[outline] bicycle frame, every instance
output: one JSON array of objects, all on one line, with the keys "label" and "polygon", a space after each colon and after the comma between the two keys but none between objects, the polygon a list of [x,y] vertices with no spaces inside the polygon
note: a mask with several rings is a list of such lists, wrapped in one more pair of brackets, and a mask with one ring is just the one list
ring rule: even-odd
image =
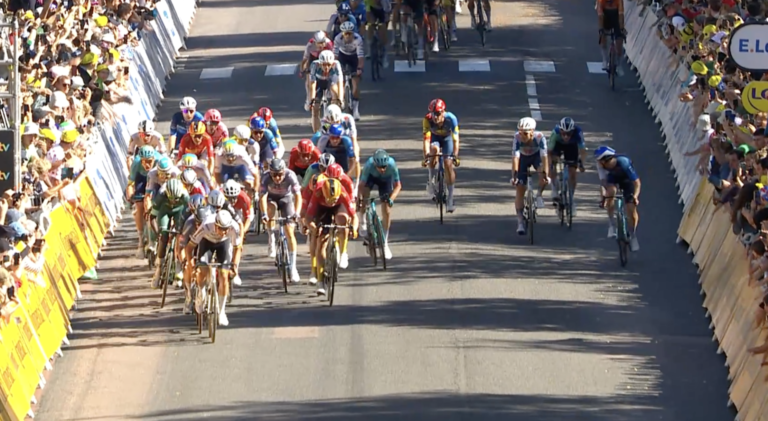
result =
[{"label": "bicycle frame", "polygon": [[[204,314],[197,314],[198,328],[198,334],[202,333],[202,327],[205,319],[207,319],[209,336],[214,344],[216,337],[216,332],[218,325],[220,308],[220,304],[218,298],[218,268],[224,266],[220,263],[202,263],[198,261],[196,265],[197,269],[205,268],[207,271],[205,287],[208,291],[208,299],[205,305]],[[211,257],[212,261],[215,257],[215,253]]]},{"label": "bicycle frame", "polygon": [[614,210],[616,213],[617,227],[616,225],[617,233],[617,241],[619,248],[619,254],[621,266],[625,267],[628,261],[629,241],[629,236],[627,223],[625,203],[622,190],[617,187],[617,192],[614,198]]},{"label": "bicycle frame", "polygon": [[[524,217],[526,221],[527,228],[530,244],[534,244],[534,225],[536,222],[536,208],[534,192],[534,186],[533,180],[534,176],[538,176],[538,171],[531,166],[527,170],[528,173],[526,185],[526,190],[524,210]],[[534,185],[538,190],[538,182]]]},{"label": "bicycle frame", "polygon": [[[437,188],[434,198],[435,203],[439,210],[440,216],[440,223],[443,224],[444,218],[444,210],[447,200],[447,188],[445,182],[445,174],[443,158],[446,156],[441,153],[427,155],[427,159],[437,158],[437,173],[435,177],[436,179],[434,183],[433,183]],[[449,157],[453,158],[453,154]]]},{"label": "bicycle frame", "polygon": [[326,244],[326,254],[324,267],[323,282],[326,287],[326,297],[329,302],[329,306],[333,306],[335,288],[335,284],[337,281],[339,266],[338,260],[339,246],[337,235],[337,229],[345,229],[348,227],[334,224],[328,224],[321,227],[329,230],[329,237]]},{"label": "bicycle frame", "polygon": [[368,251],[373,260],[374,266],[377,266],[378,257],[381,257],[382,267],[386,271],[387,265],[384,250],[384,245],[386,240],[382,222],[376,210],[376,202],[377,198],[368,198],[369,204],[365,216],[368,226],[368,235],[366,239],[367,243]]},{"label": "bicycle frame", "polygon": [[169,237],[166,246],[165,255],[161,263],[160,283],[162,281],[162,292],[160,308],[164,307],[166,300],[168,284],[173,282],[176,272],[176,263],[175,248],[177,237],[180,232],[176,231],[174,225],[175,225],[171,219],[171,228],[162,231],[162,234],[167,234]]},{"label": "bicycle frame", "polygon": [[276,242],[276,249],[275,265],[277,268],[278,274],[282,280],[284,292],[288,293],[287,283],[288,275],[288,271],[290,267],[290,263],[288,241],[284,228],[287,224],[292,223],[292,219],[281,217],[274,218],[276,226],[272,231],[277,233]]}]

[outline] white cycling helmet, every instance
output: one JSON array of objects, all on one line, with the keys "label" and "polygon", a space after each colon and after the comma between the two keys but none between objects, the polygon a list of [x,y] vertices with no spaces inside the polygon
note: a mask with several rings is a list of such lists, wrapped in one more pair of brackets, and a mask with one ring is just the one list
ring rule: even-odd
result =
[{"label": "white cycling helmet", "polygon": [[341,32],[345,33],[348,32],[353,32],[355,29],[355,24],[350,21],[346,21],[341,24],[339,28]]},{"label": "white cycling helmet", "polygon": [[320,157],[318,161],[319,166],[325,168],[327,168],[335,163],[335,157],[329,153],[323,153]]},{"label": "white cycling helmet", "polygon": [[518,124],[518,130],[522,130],[526,131],[531,130],[531,131],[536,129],[536,122],[533,118],[529,117],[525,117],[520,120]]},{"label": "white cycling helmet", "polygon": [[249,139],[251,135],[251,131],[248,126],[244,125],[238,125],[235,129],[233,133],[233,134],[236,138],[243,139]]},{"label": "white cycling helmet", "polygon": [[217,212],[215,219],[215,225],[221,228],[226,229],[230,228],[232,226],[233,218],[231,214],[228,210],[222,209]]},{"label": "white cycling helmet", "polygon": [[313,36],[313,41],[316,43],[320,43],[326,41],[327,37],[325,32],[323,31],[317,31]]},{"label": "white cycling helmet", "polygon": [[342,118],[342,111],[339,106],[335,104],[332,104],[327,106],[325,118],[328,122],[333,123],[337,123],[341,122]]},{"label": "white cycling helmet", "polygon": [[211,190],[208,196],[207,201],[209,205],[215,208],[220,208],[224,206],[226,199],[223,194],[220,190],[214,189],[216,190]]},{"label": "white cycling helmet", "polygon": [[196,109],[197,103],[195,99],[191,97],[185,97],[180,101],[179,106],[181,109]]},{"label": "white cycling helmet", "polygon": [[197,181],[197,175],[194,169],[190,168],[186,168],[182,173],[181,176],[181,180],[184,185],[194,185]]},{"label": "white cycling helmet", "polygon": [[241,188],[240,184],[233,180],[228,180],[223,187],[223,192],[225,197],[230,198],[236,197],[241,193]]},{"label": "white cycling helmet", "polygon": [[334,63],[335,59],[333,52],[326,50],[325,50],[320,53],[318,58],[321,64],[330,64]]},{"label": "white cycling helmet", "polygon": [[138,126],[139,132],[146,133],[153,131],[155,128],[154,123],[150,120],[145,120],[140,122]]},{"label": "white cycling helmet", "polygon": [[576,126],[575,122],[572,118],[568,117],[564,117],[564,118],[560,120],[558,126],[561,131],[570,132],[574,131]]}]

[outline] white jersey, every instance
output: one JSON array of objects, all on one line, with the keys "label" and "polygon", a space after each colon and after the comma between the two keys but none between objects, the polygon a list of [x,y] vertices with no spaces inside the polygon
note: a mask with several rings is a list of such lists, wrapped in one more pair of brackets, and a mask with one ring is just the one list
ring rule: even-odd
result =
[{"label": "white jersey", "polygon": [[205,239],[212,243],[217,244],[229,239],[233,246],[239,246],[241,241],[239,224],[233,223],[229,229],[221,236],[217,231],[215,220],[215,215],[212,215],[204,221],[203,221],[198,229],[191,237],[191,241],[199,245],[203,239]]},{"label": "white jersey", "polygon": [[[341,118],[340,124],[342,125],[344,131],[343,131],[342,135],[347,136],[356,141],[357,137],[356,124],[354,119],[352,115],[347,113],[342,113]],[[322,121],[330,127],[331,123],[326,119]]]},{"label": "white jersey", "polygon": [[[158,172],[159,172],[158,168],[152,168],[147,174],[147,185],[146,190],[152,190],[159,191],[164,182],[161,184]],[[173,178],[178,178],[182,172],[176,167],[174,166],[169,169],[168,174],[169,174],[166,180]]]},{"label": "white jersey", "polygon": [[523,142],[519,132],[516,132],[513,139],[513,156],[518,158],[522,155],[531,156],[539,153],[541,157],[547,157],[547,140],[543,133],[538,131],[534,131],[532,142],[526,143]]},{"label": "white jersey", "polygon": [[324,81],[329,81],[334,84],[339,82],[343,76],[341,65],[339,61],[335,60],[330,70],[326,74],[319,60],[314,60],[311,65],[309,75],[311,82]]},{"label": "white jersey", "polygon": [[334,53],[337,57],[341,54],[352,56],[356,55],[359,59],[364,57],[364,40],[358,33],[353,33],[352,41],[346,42],[343,33],[339,33],[334,40]]},{"label": "white jersey", "polygon": [[127,149],[127,154],[130,156],[134,155],[139,148],[146,145],[151,146],[158,152],[162,154],[166,154],[166,145],[161,134],[156,131],[151,131],[147,133],[148,142],[141,139],[138,132],[133,134]]},{"label": "white jersey", "polygon": [[245,147],[241,145],[237,145],[236,150],[235,158],[233,162],[228,161],[222,149],[216,153],[215,160],[215,167],[214,172],[217,174],[221,173],[223,165],[234,167],[246,166],[251,174],[255,177],[258,171],[255,166]]},{"label": "white jersey", "polygon": [[194,170],[196,174],[198,179],[203,185],[206,190],[206,192],[210,191],[212,185],[211,176],[205,161],[199,161],[192,167],[186,167],[182,165],[181,159],[176,165],[182,173],[185,169],[190,168]]}]

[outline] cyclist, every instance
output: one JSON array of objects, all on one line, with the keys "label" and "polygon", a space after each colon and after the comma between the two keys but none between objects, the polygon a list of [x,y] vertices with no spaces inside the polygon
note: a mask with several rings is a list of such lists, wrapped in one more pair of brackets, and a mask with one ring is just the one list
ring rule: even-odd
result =
[{"label": "cyclist", "polygon": [[246,152],[252,163],[256,166],[258,166],[260,152],[258,144],[254,139],[251,139],[251,129],[245,125],[239,125],[234,129],[233,139],[237,141],[238,144],[245,148]]},{"label": "cyclist", "polygon": [[383,149],[378,149],[367,161],[362,170],[361,182],[362,186],[360,197],[361,208],[360,213],[361,223],[360,230],[362,235],[365,236],[367,231],[367,222],[365,216],[368,204],[368,198],[374,186],[377,187],[383,216],[384,240],[384,249],[385,259],[389,260],[393,257],[388,244],[389,233],[392,221],[391,218],[391,209],[402,188],[399,172],[394,159]]},{"label": "cyclist", "polygon": [[[306,188],[310,185],[310,181],[313,176],[319,174],[324,174],[327,168],[335,163],[335,159],[334,156],[328,153],[323,153],[320,157],[318,161],[308,167],[302,180],[302,189]],[[305,201],[305,206],[310,202]]]},{"label": "cyclist", "polygon": [[[310,200],[304,220],[304,225],[313,235],[314,240],[310,246],[315,250],[313,254],[316,258],[317,265],[316,274],[322,275],[325,256],[325,244],[329,236],[324,235],[322,225],[334,224],[347,227],[352,226],[354,239],[358,236],[354,227],[357,226],[357,217],[353,199],[347,194],[339,181],[320,176]],[[344,250],[348,241],[348,228],[337,230],[337,236],[341,249]],[[348,256],[343,252],[338,265],[343,268],[348,266]],[[326,291],[321,285],[317,290],[317,295],[325,295]]]},{"label": "cyclist", "polygon": [[232,204],[227,199],[224,194],[219,188],[210,192],[207,198],[207,204],[216,212],[223,209],[229,212],[234,218],[237,223],[241,226],[243,221],[238,213]]},{"label": "cyclist", "polygon": [[377,37],[378,35],[379,45],[382,55],[382,65],[384,68],[388,67],[388,56],[387,52],[388,38],[388,31],[387,31],[392,10],[391,0],[365,0],[366,14],[366,36],[369,48],[374,37],[374,29],[378,23]]},{"label": "cyclist", "polygon": [[[259,202],[259,207],[266,226],[270,229],[268,237],[268,256],[274,258],[276,254],[274,228],[274,219],[278,209],[283,218],[295,218],[297,209],[302,209],[302,198],[300,192],[301,188],[295,173],[286,167],[285,161],[276,157],[269,162],[269,177],[265,177],[261,187],[261,194]],[[285,233],[288,240],[288,247],[290,251],[289,264],[291,268],[291,281],[295,283],[301,282],[296,266],[297,243],[293,224],[286,224]]]},{"label": "cyclist", "polygon": [[213,172],[214,151],[212,138],[206,132],[206,126],[204,122],[200,121],[191,123],[189,133],[185,134],[182,139],[179,146],[179,157],[189,153],[195,154],[199,160],[206,162],[206,166],[209,172]]},{"label": "cyclist", "polygon": [[339,4],[335,13],[331,15],[325,32],[330,35],[330,37],[334,39],[334,44],[336,43],[335,39],[341,32],[340,26],[346,22],[352,23],[355,27],[354,31],[358,33],[358,24],[357,20],[352,13],[352,9],[348,2],[343,2]]},{"label": "cyclist", "polygon": [[144,232],[145,210],[144,198],[146,194],[147,180],[147,174],[154,166],[157,159],[163,157],[152,147],[147,145],[140,148],[131,166],[129,176],[129,182],[125,194],[126,200],[135,205],[135,210],[133,214],[138,234],[139,242],[136,254],[136,258],[142,258],[144,255]]},{"label": "cyclist", "polygon": [[[491,4],[490,0],[482,0],[482,8],[485,12],[486,22],[486,29],[488,32],[492,31],[491,18]],[[471,26],[473,29],[476,27],[477,21],[476,23],[475,4],[476,0],[468,0],[468,8],[470,12],[471,22]]]},{"label": "cyclist", "polygon": [[188,168],[181,172],[180,180],[181,180],[185,188],[190,196],[197,195],[205,196],[207,192],[205,188],[201,182],[197,180],[197,175],[194,169]]},{"label": "cyclist", "polygon": [[183,314],[189,314],[192,309],[192,296],[191,292],[192,274],[192,266],[189,264],[192,260],[193,256],[195,256],[194,252],[187,255],[186,248],[190,241],[191,237],[198,229],[203,222],[208,220],[215,216],[211,208],[207,206],[200,206],[195,210],[194,214],[188,217],[182,229],[178,243],[180,260],[185,263],[184,267],[183,284],[185,291],[185,303],[183,309]]},{"label": "cyclist", "polygon": [[[599,25],[599,42],[602,59],[603,70],[608,70],[609,66],[609,51],[611,47],[610,42],[610,38],[606,36],[613,32],[616,42],[616,51],[620,52],[623,51],[623,41],[625,36],[624,17],[624,8],[622,0],[597,0],[597,10]],[[617,62],[617,73],[621,76],[623,72],[621,64]]]},{"label": "cyclist", "polygon": [[275,156],[282,159],[285,151],[285,147],[282,141],[281,134],[276,120],[273,116],[272,110],[266,107],[262,107],[257,111],[256,116],[261,117],[265,122],[269,130],[272,134],[275,140],[278,145],[278,152]]},{"label": "cyclist", "polygon": [[308,94],[305,106],[306,111],[310,111],[310,105],[312,105],[312,123],[313,131],[320,130],[320,117],[321,101],[326,91],[330,91],[331,97],[331,101],[343,106],[344,78],[343,80],[341,65],[336,59],[332,51],[323,51],[319,56],[318,60],[313,61],[310,69],[310,73],[307,79],[308,90]]},{"label": "cyclist", "polygon": [[329,153],[334,156],[335,162],[340,164],[344,171],[354,180],[358,180],[360,171],[359,165],[357,165],[357,159],[352,141],[349,137],[343,135],[343,127],[339,124],[335,124],[330,127],[328,134],[321,137],[316,148],[322,153]]},{"label": "cyclist", "polygon": [[175,275],[177,288],[181,288],[183,286],[184,264],[185,260],[184,249],[184,232],[191,218],[193,220],[198,209],[202,207],[208,207],[205,205],[206,200],[204,195],[197,194],[191,195],[190,193],[187,207],[182,214],[181,219],[184,223],[181,229],[176,228],[179,232],[174,252],[177,259],[178,264],[176,265],[177,271]]},{"label": "cyclist", "polygon": [[318,149],[312,143],[310,139],[301,139],[296,147],[292,148],[289,158],[289,163],[288,168],[292,171],[299,177],[304,177],[308,168],[319,160],[321,155]]},{"label": "cyclist", "polygon": [[166,154],[166,146],[162,134],[156,131],[154,123],[150,120],[144,120],[138,124],[138,131],[131,136],[131,140],[127,149],[127,161],[129,169],[134,159],[134,155],[141,147],[146,145],[151,146],[157,151],[162,154]]},{"label": "cyclist", "polygon": [[[347,74],[351,75],[352,93],[352,106],[354,119],[360,120],[359,107],[359,89],[365,63],[363,46],[364,42],[363,38],[354,32],[356,26],[351,22],[344,22],[341,26],[341,33],[334,39],[334,53],[340,64],[343,71]],[[383,31],[386,33],[386,26]]]},{"label": "cyclist", "polygon": [[267,125],[264,119],[260,117],[252,117],[249,122],[251,133],[251,138],[254,142],[253,147],[259,152],[258,161],[256,164],[261,163],[265,165],[274,157],[279,153],[279,147],[271,131],[267,129]]},{"label": "cyclist", "polygon": [[177,164],[177,168],[182,172],[187,169],[191,169],[194,170],[198,180],[204,187],[206,194],[213,188],[214,188],[216,184],[206,166],[206,161],[199,161],[196,155],[191,153],[183,155]]},{"label": "cyclist", "polygon": [[256,187],[260,178],[260,172],[252,162],[247,153],[246,149],[233,140],[227,140],[217,155],[214,173],[217,182],[221,184],[229,180],[239,179],[239,181],[247,185],[252,189]]},{"label": "cyclist", "polygon": [[357,136],[356,124],[353,116],[347,113],[343,113],[341,109],[338,105],[332,104],[327,107],[326,112],[321,126],[321,130],[316,131],[312,138],[312,143],[317,145],[320,138],[327,133],[331,125],[336,124],[341,124],[343,129],[343,134],[353,140],[356,156],[360,156],[360,151]]},{"label": "cyclist", "polygon": [[445,167],[446,181],[448,193],[447,204],[447,212],[451,213],[455,211],[454,198],[454,189],[456,178],[454,161],[457,167],[461,164],[458,159],[460,146],[459,137],[459,125],[457,117],[453,113],[446,111],[446,103],[441,99],[433,99],[428,108],[428,112],[422,122],[423,134],[423,159],[422,166],[428,166],[428,176],[427,191],[429,195],[434,197],[436,190],[433,181],[435,177],[435,169],[437,165],[437,156],[428,160],[427,156],[442,153],[443,163]]},{"label": "cyclist", "polygon": [[[304,54],[300,66],[300,77],[309,72],[310,64],[317,59],[322,51],[333,51],[333,44],[324,31],[316,31],[305,47]],[[307,91],[307,95],[309,95],[309,91]]]},{"label": "cyclist", "polygon": [[147,194],[146,200],[148,205],[150,197],[154,196],[169,179],[180,177],[181,171],[173,165],[171,159],[166,156],[162,156],[161,158],[157,159],[155,168],[151,169],[147,174],[147,186],[146,190]]},{"label": "cyclist", "polygon": [[[246,192],[241,187],[238,183],[233,180],[228,180],[223,187],[223,193],[229,203],[235,211],[236,220],[240,223],[240,228],[241,242],[244,242],[247,227],[253,222],[254,215],[252,212],[252,205],[251,200]],[[241,256],[238,255],[234,261],[233,270],[232,274],[234,277],[232,281],[234,285],[241,285],[241,279],[238,271]]]},{"label": "cyclist", "polygon": [[[215,252],[216,262],[222,264],[221,270],[217,271],[218,299],[220,308],[219,317],[219,324],[226,327],[229,323],[225,312],[226,300],[229,290],[229,272],[233,259],[238,259],[242,249],[241,237],[239,230],[240,225],[235,223],[232,215],[226,210],[219,210],[214,217],[204,220],[187,245],[186,254],[191,256],[197,246],[197,260],[202,263],[209,263]],[[195,308],[198,314],[203,314],[206,298],[206,271],[201,270],[197,272],[196,282],[197,286],[197,295],[195,299]],[[191,267],[190,272],[194,267],[190,258],[187,265]]]},{"label": "cyclist", "polygon": [[[577,166],[580,172],[585,172],[583,163],[586,158],[586,149],[582,129],[576,125],[575,121],[569,117],[564,117],[553,130],[549,139],[547,147],[551,165],[552,180],[551,197],[554,203],[559,200],[558,190],[559,190],[557,169],[556,164],[559,162],[561,154],[568,163],[568,182],[570,190],[575,191],[577,184]],[[571,209],[572,215],[576,216],[575,194],[572,198]]]},{"label": "cyclist", "polygon": [[[171,151],[178,149],[182,138],[187,132],[192,122],[199,122],[204,121],[204,116],[200,113],[196,111],[197,105],[196,100],[191,97],[183,97],[179,104],[180,110],[172,116],[170,128],[170,135],[169,139],[168,150]],[[180,153],[179,155],[184,155]]]},{"label": "cyclist", "polygon": [[536,122],[533,118],[525,117],[518,122],[518,131],[514,136],[513,144],[512,175],[511,183],[516,187],[515,207],[518,219],[517,233],[525,236],[526,228],[523,212],[525,204],[524,200],[527,189],[527,182],[529,175],[528,170],[529,166],[543,173],[539,180],[539,188],[536,198],[536,207],[541,208],[545,207],[541,194],[549,182],[548,175],[548,169],[547,140],[543,133],[536,131]]},{"label": "cyclist", "polygon": [[639,221],[639,215],[637,209],[641,183],[640,179],[634,168],[631,160],[626,155],[617,155],[615,150],[606,146],[600,146],[595,151],[595,158],[598,164],[598,174],[602,185],[605,190],[606,200],[605,204],[609,219],[609,225],[608,238],[616,238],[617,234],[614,215],[614,199],[618,188],[621,188],[626,206],[627,223],[630,237],[630,247],[633,252],[639,251],[639,243],[637,239],[636,232]]},{"label": "cyclist", "polygon": [[229,137],[228,127],[222,122],[222,116],[218,109],[209,109],[204,116],[204,120],[207,134],[211,137],[213,148],[218,147],[222,141]]},{"label": "cyclist", "polygon": [[[408,15],[412,15],[414,24],[416,25],[418,42],[417,53],[417,60],[424,60],[424,41],[425,35],[424,18],[425,0],[400,0],[400,7],[401,16],[400,23],[400,42],[407,43],[407,19]],[[434,0],[426,0],[431,4]]]},{"label": "cyclist", "polygon": [[[151,241],[155,241],[155,237],[158,233],[160,236],[157,256],[160,261],[164,258],[168,241],[169,235],[162,231],[170,229],[171,219],[176,230],[181,230],[184,222],[183,215],[188,206],[189,196],[181,181],[176,179],[170,179],[152,199],[151,221],[154,221],[157,225],[157,231],[150,230]],[[162,266],[158,264],[152,281],[152,289],[158,288],[161,274]]]}]

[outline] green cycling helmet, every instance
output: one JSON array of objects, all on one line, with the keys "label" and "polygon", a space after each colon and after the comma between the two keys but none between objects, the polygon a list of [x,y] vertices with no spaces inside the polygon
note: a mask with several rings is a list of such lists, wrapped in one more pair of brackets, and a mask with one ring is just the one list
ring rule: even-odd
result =
[{"label": "green cycling helmet", "polygon": [[165,187],[166,195],[170,200],[176,200],[187,194],[187,192],[180,180],[174,178],[169,180],[165,183]]},{"label": "green cycling helmet", "polygon": [[138,156],[142,159],[149,159],[154,158],[155,154],[155,150],[152,146],[148,145],[145,145],[140,148],[138,152]]},{"label": "green cycling helmet", "polygon": [[388,166],[390,157],[387,152],[383,149],[377,149],[373,155],[373,162],[376,167],[383,167]]}]

